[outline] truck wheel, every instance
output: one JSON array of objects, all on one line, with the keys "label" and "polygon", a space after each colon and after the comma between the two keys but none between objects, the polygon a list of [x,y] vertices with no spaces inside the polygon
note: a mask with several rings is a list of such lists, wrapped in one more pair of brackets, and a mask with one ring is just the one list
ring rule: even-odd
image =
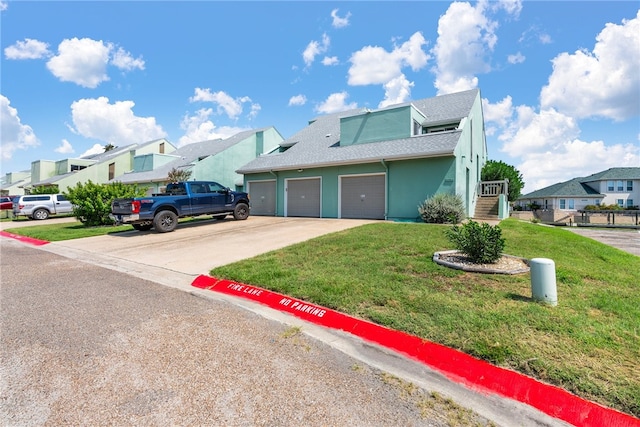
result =
[{"label": "truck wheel", "polygon": [[37,220],[44,220],[48,218],[49,216],[49,212],[45,209],[37,209],[37,210],[33,212],[32,217]]},{"label": "truck wheel", "polygon": [[153,224],[151,223],[146,223],[142,224],[132,224],[132,225],[135,230],[142,231],[146,231],[150,230],[153,226]]},{"label": "truck wheel", "polygon": [[165,210],[156,214],[153,221],[153,225],[156,231],[163,233],[173,231],[176,227],[178,223],[178,217],[173,211]]},{"label": "truck wheel", "polygon": [[247,204],[243,203],[238,203],[234,209],[233,215],[235,220],[245,220],[248,218],[249,214],[249,207]]}]

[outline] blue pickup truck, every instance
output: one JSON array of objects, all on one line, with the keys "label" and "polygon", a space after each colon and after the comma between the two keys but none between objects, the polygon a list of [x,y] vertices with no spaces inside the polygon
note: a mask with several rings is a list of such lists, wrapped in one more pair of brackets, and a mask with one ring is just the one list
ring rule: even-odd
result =
[{"label": "blue pickup truck", "polygon": [[112,201],[110,217],[118,224],[131,224],[135,230],[145,231],[154,228],[159,232],[172,232],[178,224],[178,218],[206,215],[211,215],[217,219],[222,219],[231,213],[236,220],[244,220],[248,218],[250,212],[249,197],[247,193],[233,191],[217,182],[209,181],[187,181],[167,184],[165,193],[155,194],[149,197],[129,198],[117,198]]}]

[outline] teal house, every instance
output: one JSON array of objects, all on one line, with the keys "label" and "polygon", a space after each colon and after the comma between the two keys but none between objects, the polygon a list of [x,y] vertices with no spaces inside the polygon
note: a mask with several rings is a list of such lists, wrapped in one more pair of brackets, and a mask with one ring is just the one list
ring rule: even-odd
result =
[{"label": "teal house", "polygon": [[217,139],[188,144],[169,153],[144,153],[133,157],[133,166],[132,170],[114,177],[111,181],[137,185],[146,188],[149,194],[162,192],[168,182],[168,175],[171,170],[186,171],[190,173],[189,180],[200,180],[215,181],[225,186],[242,191],[244,184],[243,176],[236,172],[239,167],[262,154],[270,151],[277,147],[284,139],[274,127],[264,127],[240,132],[226,139]]},{"label": "teal house", "polygon": [[418,205],[426,199],[438,193],[458,194],[464,200],[467,216],[474,217],[481,171],[487,159],[487,153],[480,90],[474,89],[400,104],[376,110],[360,109],[321,116],[310,121],[307,126],[281,143],[271,152],[258,157],[239,168],[237,172],[243,175],[246,189],[250,193],[252,214],[291,217],[345,218],[400,220],[419,220]]}]

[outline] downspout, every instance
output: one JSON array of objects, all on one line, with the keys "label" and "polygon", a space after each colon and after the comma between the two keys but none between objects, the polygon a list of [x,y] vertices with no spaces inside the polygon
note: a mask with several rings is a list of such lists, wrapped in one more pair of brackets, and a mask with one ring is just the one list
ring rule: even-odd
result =
[{"label": "downspout", "polygon": [[389,170],[387,165],[384,160],[385,159],[381,159],[381,163],[385,169],[386,173],[385,174],[385,212],[384,217],[385,221],[388,220],[388,197],[389,193],[388,188]]},{"label": "downspout", "polygon": [[276,181],[275,196],[276,200],[275,201],[275,215],[277,218],[278,200],[278,188],[277,186],[278,182],[278,178],[277,174],[272,171],[274,170],[269,170],[269,173],[273,175],[276,179],[274,180]]}]

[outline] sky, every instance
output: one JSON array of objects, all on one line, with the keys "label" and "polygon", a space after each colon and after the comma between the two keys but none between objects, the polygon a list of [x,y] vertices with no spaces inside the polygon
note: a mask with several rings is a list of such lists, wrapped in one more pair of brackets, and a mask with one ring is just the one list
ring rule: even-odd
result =
[{"label": "sky", "polygon": [[308,121],[320,115],[355,108],[380,108],[399,103],[477,88],[482,97],[488,158],[514,166],[523,175],[525,194],[555,183],[617,167],[640,167],[640,10],[638,1],[526,1],[514,0],[467,2],[423,1],[189,1],[0,1],[0,112],[1,118],[0,173],[29,170],[32,161],[76,158],[103,151],[106,144],[121,146],[165,138],[177,147],[196,142],[229,137],[240,131],[274,126],[285,139],[304,128]]}]

